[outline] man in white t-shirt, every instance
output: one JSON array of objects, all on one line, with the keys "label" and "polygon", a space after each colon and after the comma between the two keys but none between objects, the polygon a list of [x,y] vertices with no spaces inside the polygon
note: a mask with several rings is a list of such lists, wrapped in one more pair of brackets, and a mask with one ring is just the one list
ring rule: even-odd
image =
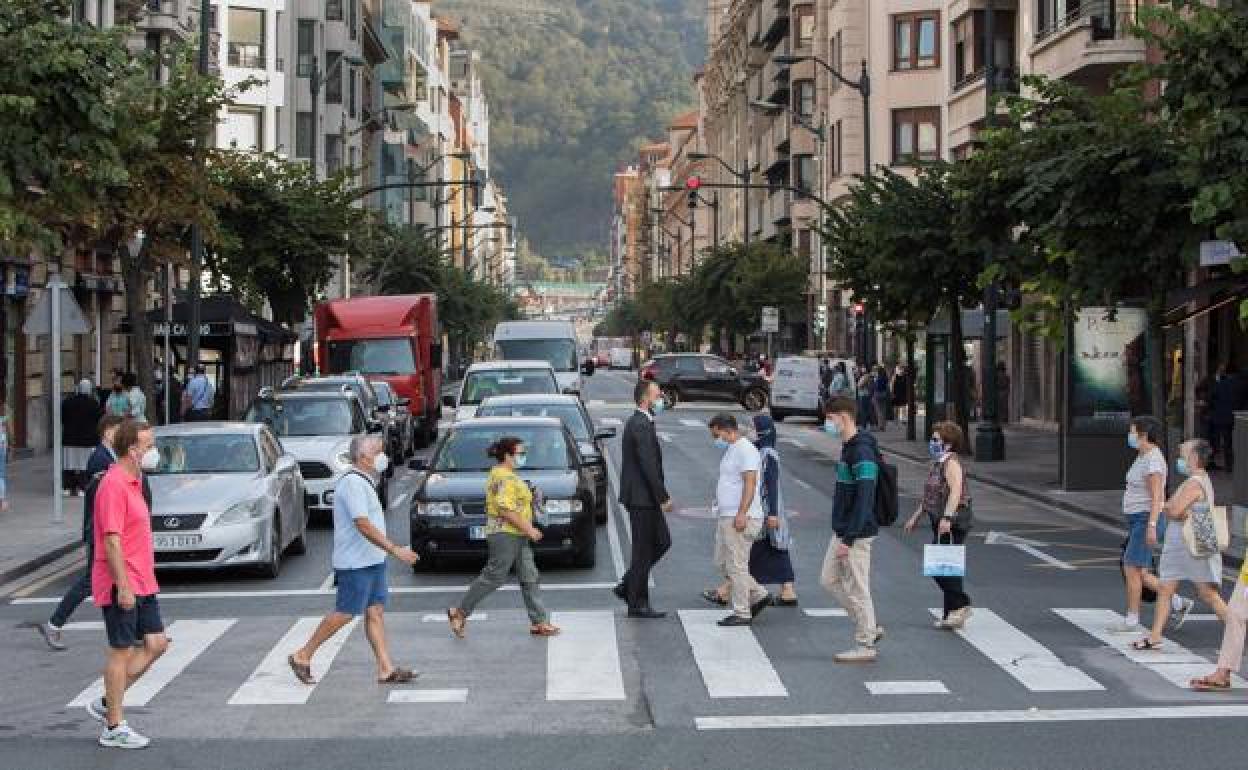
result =
[{"label": "man in white t-shirt", "polygon": [[716,489],[715,512],[717,517],[716,528],[715,563],[724,578],[730,582],[733,613],[719,621],[720,626],[747,626],[770,603],[771,597],[749,573],[748,564],[751,546],[761,533],[764,516],[760,499],[761,455],[750,440],[742,436],[736,419],[732,415],[720,413],[711,419],[708,426],[716,446],[725,450],[720,466]]}]

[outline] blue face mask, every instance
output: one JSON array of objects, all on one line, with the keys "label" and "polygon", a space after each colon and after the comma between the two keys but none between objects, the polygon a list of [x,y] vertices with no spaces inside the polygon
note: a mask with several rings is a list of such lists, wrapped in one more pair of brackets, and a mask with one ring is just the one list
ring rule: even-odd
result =
[{"label": "blue face mask", "polygon": [[720,437],[716,437],[713,442],[714,446],[719,449],[727,449],[730,445],[728,441]]},{"label": "blue face mask", "polygon": [[934,460],[938,460],[945,452],[945,446],[942,440],[936,439],[931,439],[929,442],[928,449],[929,457]]},{"label": "blue face mask", "polygon": [[666,404],[664,400],[660,399],[653,402],[651,406],[651,410],[653,415],[657,415],[663,412],[666,408]]},{"label": "blue face mask", "polygon": [[1139,449],[1139,441],[1137,433],[1132,432],[1127,435],[1127,445],[1132,449]]},{"label": "blue face mask", "polygon": [[1180,457],[1176,463],[1176,469],[1179,474],[1185,476],[1190,476],[1190,469],[1187,462],[1184,458]]},{"label": "blue face mask", "polygon": [[514,463],[515,467],[520,468],[524,467],[527,463],[527,453],[520,453],[515,455],[514,456]]},{"label": "blue face mask", "polygon": [[836,438],[840,436],[842,432],[841,428],[838,422],[830,419],[826,419],[823,424],[823,431],[827,433],[834,438]]}]

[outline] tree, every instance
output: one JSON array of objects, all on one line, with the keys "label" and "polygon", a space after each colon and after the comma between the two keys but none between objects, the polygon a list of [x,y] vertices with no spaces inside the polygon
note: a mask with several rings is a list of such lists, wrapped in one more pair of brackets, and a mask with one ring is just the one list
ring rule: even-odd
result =
[{"label": "tree", "polygon": [[310,305],[329,283],[343,255],[350,253],[352,234],[361,232],[364,212],[352,205],[357,194],[346,171],[321,182],[309,164],[288,161],[275,154],[229,150],[216,153],[209,161],[214,180],[229,196],[215,211],[220,224],[217,238],[206,254],[206,265],[215,281],[254,305],[267,300],[275,320],[292,324],[305,319]]}]

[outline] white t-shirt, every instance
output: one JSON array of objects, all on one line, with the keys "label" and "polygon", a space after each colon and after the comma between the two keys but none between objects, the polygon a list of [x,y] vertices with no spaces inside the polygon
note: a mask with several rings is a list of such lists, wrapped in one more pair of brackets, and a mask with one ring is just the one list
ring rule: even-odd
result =
[{"label": "white t-shirt", "polygon": [[361,472],[354,470],[346,473],[335,485],[333,505],[333,538],[332,567],[337,570],[370,567],[385,561],[386,553],[366,539],[355,526],[355,518],[367,518],[382,535],[386,535],[386,518],[375,487]]},{"label": "white t-shirt", "polygon": [[1164,490],[1167,473],[1167,466],[1165,458],[1159,448],[1155,448],[1142,455],[1138,455],[1126,474],[1126,485],[1123,496],[1123,513],[1128,514],[1150,512],[1152,505],[1152,497],[1149,490],[1147,477],[1153,473],[1160,474]]},{"label": "white t-shirt", "polygon": [[741,437],[726,450],[721,460],[716,490],[716,500],[719,516],[735,516],[738,511],[744,486],[743,473],[753,470],[756,474],[754,495],[747,513],[748,518],[763,519],[760,489],[762,479],[761,466],[761,455],[751,441]]}]

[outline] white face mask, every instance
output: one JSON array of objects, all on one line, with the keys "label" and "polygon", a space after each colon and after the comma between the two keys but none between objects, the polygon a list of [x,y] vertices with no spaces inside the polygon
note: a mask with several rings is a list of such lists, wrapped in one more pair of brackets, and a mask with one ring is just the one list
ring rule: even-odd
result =
[{"label": "white face mask", "polygon": [[374,461],[374,469],[379,475],[384,474],[389,467],[389,457],[383,452],[375,456]]},{"label": "white face mask", "polygon": [[142,470],[149,472],[155,471],[159,467],[160,461],[160,452],[154,447],[147,450],[142,456],[140,462],[140,466]]}]

